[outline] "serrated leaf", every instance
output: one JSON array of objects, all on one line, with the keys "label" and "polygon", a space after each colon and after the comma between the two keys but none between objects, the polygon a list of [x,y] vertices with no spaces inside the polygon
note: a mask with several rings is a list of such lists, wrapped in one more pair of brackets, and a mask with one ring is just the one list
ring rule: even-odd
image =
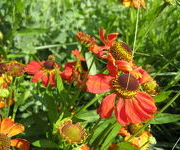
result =
[{"label": "serrated leaf", "polygon": [[157,97],[156,95],[154,98],[156,102],[161,102],[167,99],[172,92],[173,91],[165,91],[161,92]]},{"label": "serrated leaf", "polygon": [[110,131],[105,140],[103,144],[102,145],[100,150],[102,150],[107,149],[112,142],[114,140],[118,133],[121,127],[121,125],[120,124],[116,122],[113,126],[112,130]]},{"label": "serrated leaf", "polygon": [[80,119],[85,120],[89,122],[93,122],[99,119],[99,115],[97,114],[96,110],[91,110],[93,111],[88,111],[82,112],[76,115],[77,118]]},{"label": "serrated leaf", "polygon": [[115,150],[139,150],[141,149],[137,148],[126,142],[124,142],[117,144],[117,146],[115,148]]},{"label": "serrated leaf", "polygon": [[59,146],[55,143],[46,139],[41,139],[39,140],[38,140],[32,143],[33,146],[44,148],[59,148]]},{"label": "serrated leaf", "polygon": [[157,116],[155,116],[154,120],[153,120],[149,123],[154,124],[164,124],[178,121],[179,119],[180,121],[180,114],[173,114],[163,113],[159,113],[161,114],[157,114]]}]

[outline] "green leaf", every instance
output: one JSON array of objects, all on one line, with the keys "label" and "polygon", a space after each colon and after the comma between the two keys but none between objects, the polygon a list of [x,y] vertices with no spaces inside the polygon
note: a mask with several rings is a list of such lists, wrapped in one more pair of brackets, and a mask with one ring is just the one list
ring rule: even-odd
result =
[{"label": "green leaf", "polygon": [[90,146],[96,139],[97,137],[98,139],[98,137],[109,125],[111,123],[115,120],[113,119],[108,119],[106,120],[97,127],[94,132],[92,137],[91,138],[89,144],[90,142]]},{"label": "green leaf", "polygon": [[137,148],[126,142],[124,142],[117,144],[117,146],[115,148],[115,150],[139,150],[141,149]]},{"label": "green leaf", "polygon": [[45,148],[59,148],[59,146],[55,143],[46,139],[41,139],[39,140],[38,140],[32,143],[33,146]]},{"label": "green leaf", "polygon": [[157,116],[155,116],[154,120],[153,120],[149,123],[154,124],[164,124],[178,121],[179,119],[180,121],[180,114],[173,114],[163,113],[159,113],[161,114],[157,114]]},{"label": "green leaf", "polygon": [[165,91],[161,92],[157,97],[156,95],[154,98],[156,102],[161,102],[167,99],[172,92],[173,91]]},{"label": "green leaf", "polygon": [[97,74],[95,62],[92,61],[94,61],[94,57],[95,57],[93,54],[88,52],[89,53],[85,53],[85,57],[87,61],[88,59],[87,64],[89,70],[90,68],[89,73],[90,75],[94,75]]},{"label": "green leaf", "polygon": [[108,148],[109,146],[113,141],[117,135],[121,127],[121,125],[120,124],[116,122],[113,126],[112,129],[107,136],[103,144],[102,145],[100,150],[103,150]]},{"label": "green leaf", "polygon": [[89,122],[93,122],[99,119],[99,115],[97,114],[96,110],[91,110],[93,111],[88,111],[82,112],[76,115],[77,118],[80,119],[85,120]]},{"label": "green leaf", "polygon": [[61,78],[58,72],[56,72],[56,76],[57,84],[58,92],[60,93],[64,90],[64,86]]}]

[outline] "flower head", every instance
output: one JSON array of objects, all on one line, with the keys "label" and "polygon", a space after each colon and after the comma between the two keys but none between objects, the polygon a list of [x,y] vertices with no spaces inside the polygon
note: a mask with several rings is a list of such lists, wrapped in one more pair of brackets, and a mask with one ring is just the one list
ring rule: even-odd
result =
[{"label": "flower head", "polygon": [[85,130],[83,126],[82,127],[80,123],[73,124],[72,121],[73,120],[65,120],[64,122],[60,124],[59,128],[59,132],[62,138],[68,142],[68,143],[73,144],[78,144],[82,142],[86,139],[87,135]]},{"label": "flower head", "polygon": [[16,61],[12,61],[6,64],[6,66],[7,74],[11,76],[22,76],[25,72],[25,65],[20,63]]},{"label": "flower head", "polygon": [[84,57],[81,55],[79,50],[76,49],[72,51],[72,53],[75,57],[76,58],[76,62],[70,62],[65,65],[65,68],[63,72],[61,73],[61,77],[65,80],[69,82],[73,82],[77,77],[79,85],[81,84],[81,83],[88,73],[88,70],[86,62]]},{"label": "flower head", "polygon": [[130,6],[134,6],[136,9],[140,7],[138,6],[143,6],[141,7],[146,8],[146,5],[144,0],[120,0],[122,3],[124,7],[129,8]]},{"label": "flower head", "polygon": [[5,150],[10,150],[10,147],[13,146],[19,148],[21,150],[29,150],[29,142],[27,140],[18,138],[14,139],[12,139],[10,138],[16,135],[23,132],[24,130],[24,126],[20,124],[14,123],[14,121],[13,120],[9,118],[4,118],[6,119],[0,120],[0,149]]},{"label": "flower head", "polygon": [[83,32],[79,32],[76,34],[76,38],[79,39],[77,40],[83,43],[84,44],[90,45],[96,43],[96,40],[91,36],[90,35]]},{"label": "flower head", "polygon": [[46,87],[50,84],[51,86],[55,86],[56,85],[55,76],[56,72],[58,72],[60,74],[59,68],[61,67],[54,61],[54,57],[50,56],[49,55],[48,60],[40,62],[34,61],[32,61],[27,65],[26,70],[27,70],[29,74],[34,75],[33,80],[32,78],[32,82],[39,82],[37,81],[42,80],[43,85]]},{"label": "flower head", "polygon": [[90,75],[89,74],[88,79],[86,83],[87,91],[91,92],[92,93],[99,94],[109,90],[113,90],[114,92],[103,99],[101,104],[99,108],[98,107],[98,112],[101,118],[109,118],[114,110],[115,116],[118,122],[123,125],[127,125],[131,123],[137,123],[148,120],[153,118],[153,114],[156,112],[157,108],[156,108],[154,99],[148,94],[144,92],[141,92],[139,87],[140,85],[138,80],[134,76],[129,73],[122,73],[115,76],[113,76],[104,74]]}]

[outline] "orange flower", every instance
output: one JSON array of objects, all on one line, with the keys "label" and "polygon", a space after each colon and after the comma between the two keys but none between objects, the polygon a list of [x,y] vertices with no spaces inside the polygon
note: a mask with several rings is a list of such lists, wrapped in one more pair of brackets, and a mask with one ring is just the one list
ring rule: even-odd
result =
[{"label": "orange flower", "polygon": [[43,85],[46,87],[50,84],[51,86],[55,86],[56,85],[55,76],[56,72],[58,72],[60,74],[59,68],[61,67],[56,63],[55,64],[54,57],[49,55],[48,60],[40,62],[35,61],[31,61],[27,66],[26,69],[30,75],[31,74],[34,75],[33,80],[32,78],[32,82],[39,82],[37,81],[42,80]]},{"label": "orange flower", "polygon": [[76,49],[72,51],[72,53],[75,57],[76,58],[76,62],[70,62],[65,65],[65,69],[64,70],[61,74],[61,77],[65,80],[69,82],[73,82],[77,77],[78,81],[79,86],[82,82],[84,78],[85,80],[87,73],[88,75],[88,70],[86,62],[84,57],[81,55],[79,50]]},{"label": "orange flower", "polygon": [[16,123],[15,124],[13,120],[9,118],[4,118],[6,119],[0,120],[0,149],[5,150],[10,150],[10,147],[13,146],[19,148],[21,150],[29,150],[29,142],[27,140],[18,138],[14,139],[12,139],[10,138],[18,134],[23,132],[24,130],[24,126],[20,124]]},{"label": "orange flower", "polygon": [[140,6],[143,6],[141,7],[146,8],[146,5],[144,0],[121,0],[121,1],[124,6],[124,7],[129,8],[130,6],[134,6],[136,9]]}]

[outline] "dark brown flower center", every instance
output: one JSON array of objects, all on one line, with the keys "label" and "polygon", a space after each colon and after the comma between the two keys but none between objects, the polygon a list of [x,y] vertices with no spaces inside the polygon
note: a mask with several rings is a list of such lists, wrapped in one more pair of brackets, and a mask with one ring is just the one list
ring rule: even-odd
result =
[{"label": "dark brown flower center", "polygon": [[47,60],[44,64],[44,66],[45,68],[50,70],[53,69],[54,69],[55,62],[51,60]]},{"label": "dark brown flower center", "polygon": [[134,91],[138,89],[139,85],[138,80],[136,78],[129,74],[123,74],[119,76],[118,79],[119,83],[121,87],[130,91]]},{"label": "dark brown flower center", "polygon": [[10,147],[11,143],[10,142],[10,138],[8,137],[6,137],[8,136],[4,134],[0,134],[0,150],[10,150]]}]

